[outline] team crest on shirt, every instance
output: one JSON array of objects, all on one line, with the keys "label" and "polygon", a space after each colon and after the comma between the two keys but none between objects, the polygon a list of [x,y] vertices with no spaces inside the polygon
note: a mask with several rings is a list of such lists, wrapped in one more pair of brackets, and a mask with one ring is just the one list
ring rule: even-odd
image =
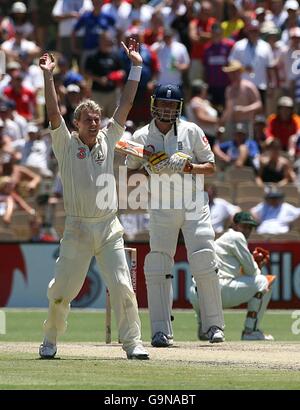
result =
[{"label": "team crest on shirt", "polygon": [[101,165],[104,161],[105,157],[104,153],[99,150],[94,157],[95,162],[99,165]]},{"label": "team crest on shirt", "polygon": [[78,149],[77,158],[80,159],[85,159],[87,155],[86,152],[86,148],[82,147],[79,147]]}]

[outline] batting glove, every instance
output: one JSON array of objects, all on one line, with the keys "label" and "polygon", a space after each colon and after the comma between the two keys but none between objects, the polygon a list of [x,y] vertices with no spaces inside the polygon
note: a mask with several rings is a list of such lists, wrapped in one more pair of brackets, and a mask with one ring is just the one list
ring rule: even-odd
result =
[{"label": "batting glove", "polygon": [[190,161],[191,161],[192,157],[184,153],[180,152],[176,152],[170,157],[168,167],[170,169],[174,172],[183,172]]},{"label": "batting glove", "polygon": [[169,161],[169,157],[168,156],[165,152],[161,151],[162,152],[158,152],[151,155],[148,160],[148,164],[147,164],[149,168],[152,173],[159,173],[168,166]]}]

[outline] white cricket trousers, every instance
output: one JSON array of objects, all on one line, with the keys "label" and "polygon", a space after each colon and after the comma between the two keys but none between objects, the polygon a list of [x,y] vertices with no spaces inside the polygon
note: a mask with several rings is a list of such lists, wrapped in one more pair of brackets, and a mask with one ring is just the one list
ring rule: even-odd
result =
[{"label": "white cricket trousers", "polygon": [[132,287],[129,269],[127,264],[123,239],[123,229],[117,217],[113,216],[105,220],[99,220],[99,218],[84,218],[67,216],[64,233],[60,248],[60,255],[56,262],[55,276],[49,284],[48,289],[49,308],[48,317],[44,324],[45,338],[52,343],[56,343],[57,336],[65,331],[67,326],[66,320],[70,309],[70,303],[78,294],[84,282],[92,256],[95,256],[104,281],[110,292],[112,307],[115,313],[121,342],[125,351],[141,343],[141,325],[139,317],[136,297]]}]

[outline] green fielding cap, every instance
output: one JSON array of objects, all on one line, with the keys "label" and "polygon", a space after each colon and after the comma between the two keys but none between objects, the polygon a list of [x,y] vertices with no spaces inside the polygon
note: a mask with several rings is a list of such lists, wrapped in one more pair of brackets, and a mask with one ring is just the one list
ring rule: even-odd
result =
[{"label": "green fielding cap", "polygon": [[258,224],[251,214],[249,212],[243,211],[235,214],[233,219],[234,223],[241,224],[246,224],[254,226],[257,226]]}]

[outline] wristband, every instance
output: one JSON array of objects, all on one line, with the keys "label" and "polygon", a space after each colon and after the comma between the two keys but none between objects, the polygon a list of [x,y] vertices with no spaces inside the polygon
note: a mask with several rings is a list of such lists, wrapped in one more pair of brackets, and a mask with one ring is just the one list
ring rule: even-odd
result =
[{"label": "wristband", "polygon": [[128,80],[137,81],[139,82],[140,80],[142,70],[142,66],[132,66],[128,77]]}]

